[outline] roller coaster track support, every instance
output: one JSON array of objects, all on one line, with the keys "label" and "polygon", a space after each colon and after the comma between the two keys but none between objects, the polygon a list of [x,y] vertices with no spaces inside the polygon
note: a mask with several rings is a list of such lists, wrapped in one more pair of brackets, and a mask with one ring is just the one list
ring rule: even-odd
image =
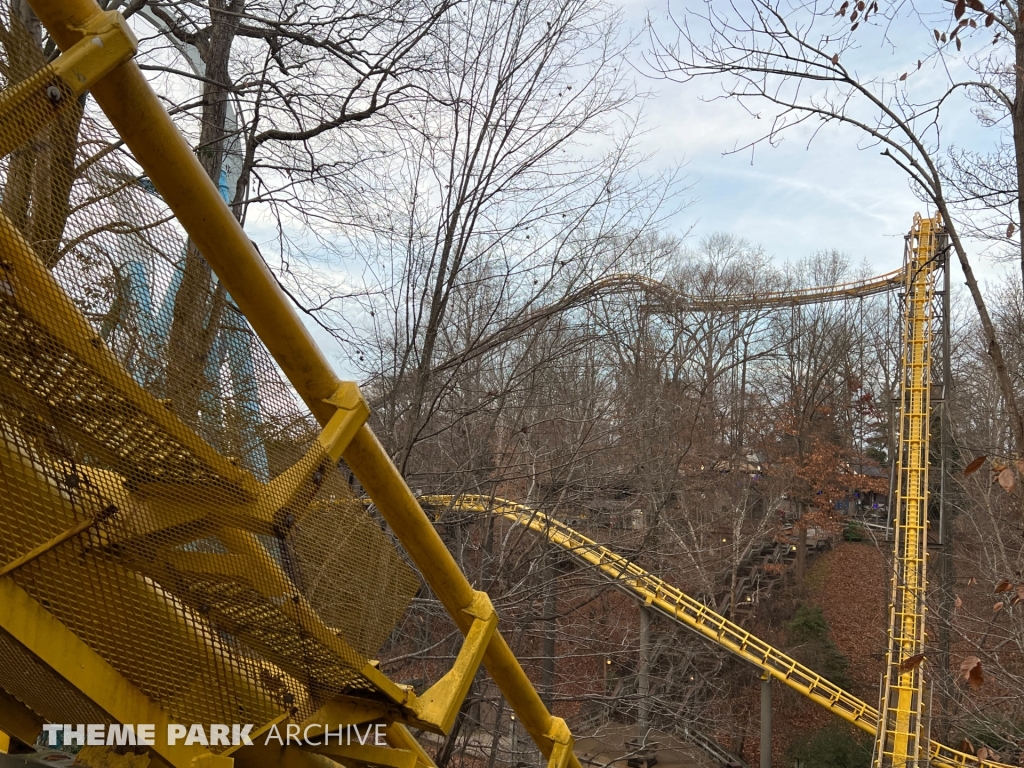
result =
[{"label": "roller coaster track support", "polygon": [[[739,657],[845,720],[872,735],[877,735],[880,719],[879,711],[690,596],[609,549],[555,519],[529,507],[504,499],[475,495],[457,496],[426,496],[419,499],[423,505],[499,516],[535,531],[566,551],[579,562],[591,567],[643,605],[686,627]],[[932,765],[948,768],[1011,768],[995,761],[982,760],[933,741],[921,743],[921,749],[930,755]]]},{"label": "roller coaster track support", "polygon": [[901,369],[902,379],[895,497],[895,538],[890,607],[889,640],[880,725],[874,756],[876,768],[916,768],[921,764],[919,747],[923,742],[924,679],[922,663],[925,640],[927,540],[929,487],[930,407],[934,329],[933,311],[937,268],[938,241],[943,235],[941,220],[916,217],[907,244],[905,267],[906,285]]}]

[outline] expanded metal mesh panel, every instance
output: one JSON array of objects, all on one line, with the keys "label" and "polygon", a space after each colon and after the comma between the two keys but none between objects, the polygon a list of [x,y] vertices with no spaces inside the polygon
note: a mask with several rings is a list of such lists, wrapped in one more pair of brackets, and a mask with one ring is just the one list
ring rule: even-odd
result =
[{"label": "expanded metal mesh panel", "polygon": [[[294,707],[300,717],[341,692],[376,693],[361,671],[386,639],[420,583],[351,493],[344,469],[334,465],[318,441],[316,428],[233,303],[146,182],[77,104],[26,118],[41,126],[34,138],[0,161],[0,566],[16,565],[9,577],[177,722],[263,723]],[[22,649],[0,661],[0,684],[52,721],[103,722],[88,703],[56,678],[19,672],[36,664]],[[6,87],[43,67],[42,51],[25,30],[0,13],[0,79]]]},{"label": "expanded metal mesh panel", "polygon": [[3,681],[3,688],[17,699],[36,712],[46,712],[52,721],[64,723],[109,723],[111,718],[48,667],[40,662],[16,640],[0,630],[0,677]]}]

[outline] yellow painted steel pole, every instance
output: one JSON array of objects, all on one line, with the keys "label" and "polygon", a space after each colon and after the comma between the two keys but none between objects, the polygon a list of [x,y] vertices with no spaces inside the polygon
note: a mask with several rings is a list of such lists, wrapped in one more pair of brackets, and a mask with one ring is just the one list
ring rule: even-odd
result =
[{"label": "yellow painted steel pole", "polygon": [[[92,94],[279,365],[321,424],[326,424],[336,409],[325,400],[334,395],[341,383],[289,301],[151,89],[137,65],[132,60],[114,70],[93,87]],[[465,632],[472,618],[463,612],[473,602],[473,590],[371,429],[364,425],[343,455],[440,600]],[[486,667],[545,756],[553,749],[551,738],[562,723],[550,714],[504,639],[496,632],[485,656]],[[30,4],[63,51],[78,41],[88,20],[101,11],[95,0],[30,0]],[[569,755],[569,766],[581,768],[576,757]]]},{"label": "yellow painted steel pole", "polygon": [[[464,612],[472,600],[473,589],[395,466],[371,430],[363,425],[344,453],[344,459],[356,475],[384,518],[397,534],[406,550],[462,631],[467,631],[472,618]],[[500,633],[496,631],[484,657],[485,667],[506,697],[523,725],[547,756],[551,745],[548,737],[556,723],[517,659]],[[573,754],[568,765],[580,768],[578,759]]]}]

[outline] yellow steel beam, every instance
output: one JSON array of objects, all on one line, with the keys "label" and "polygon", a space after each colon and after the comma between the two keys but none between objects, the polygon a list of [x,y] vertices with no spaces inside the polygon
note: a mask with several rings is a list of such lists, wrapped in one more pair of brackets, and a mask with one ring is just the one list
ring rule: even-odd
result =
[{"label": "yellow steel beam", "polygon": [[438,768],[434,762],[418,742],[402,724],[394,723],[387,728],[387,741],[395,748],[411,750],[417,754],[417,764],[423,768]]},{"label": "yellow steel beam", "polygon": [[414,750],[367,744],[349,743],[347,744],[332,744],[316,748],[316,754],[324,755],[348,768],[361,768],[366,765],[377,766],[384,768],[415,768],[417,761],[417,754]]},{"label": "yellow steel beam", "polygon": [[137,41],[121,15],[115,12],[107,12],[94,17],[81,40],[33,76],[4,90],[0,97],[0,156],[4,156],[27,142],[50,121],[74,103],[75,99],[116,67],[134,56],[137,48]]},{"label": "yellow steel beam", "polygon": [[466,612],[474,619],[466,635],[464,643],[450,671],[411,703],[412,710],[420,721],[434,726],[446,734],[450,731],[497,626],[498,618],[489,598],[485,592],[476,592],[474,602]]},{"label": "yellow steel beam", "polygon": [[[72,632],[41,606],[9,578],[1,578],[0,583],[0,627],[32,652],[45,664],[117,722],[126,723],[153,723],[157,734],[165,733],[170,720],[166,712],[144,695]],[[152,750],[175,768],[192,768],[193,759],[216,757],[200,746],[167,745],[164,739],[156,738]],[[226,757],[222,763],[227,768],[232,764]]]},{"label": "yellow steel beam", "polygon": [[6,691],[0,688],[0,729],[3,733],[14,737],[27,744],[33,744],[41,732],[44,719],[37,713]]}]

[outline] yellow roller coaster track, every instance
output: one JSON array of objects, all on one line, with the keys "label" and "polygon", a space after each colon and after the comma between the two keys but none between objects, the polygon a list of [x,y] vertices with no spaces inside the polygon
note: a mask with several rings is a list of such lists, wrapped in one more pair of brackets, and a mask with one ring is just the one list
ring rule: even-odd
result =
[{"label": "yellow roller coaster track", "polygon": [[628,290],[640,290],[657,302],[657,309],[664,311],[689,311],[700,312],[716,309],[730,309],[752,307],[779,307],[826,303],[854,298],[862,298],[899,289],[905,287],[905,272],[903,268],[881,275],[837,284],[752,293],[730,293],[712,297],[701,297],[689,295],[661,281],[634,274],[615,274],[594,283],[591,289],[596,293],[609,293]]},{"label": "yellow roller coaster track", "polygon": [[[166,692],[136,668],[124,671],[113,649],[167,641],[187,664],[188,697],[229,692],[234,713],[242,700],[269,707],[265,728],[298,714],[283,697],[270,708],[266,675],[240,673],[219,633],[206,631],[210,601],[169,612],[176,578],[214,594],[216,585],[230,585],[223,608],[254,606],[277,624],[238,623],[267,663],[278,660],[291,679],[327,680],[310,672],[307,656],[338,678],[308,722],[379,722],[388,728],[388,748],[319,745],[321,756],[288,745],[278,752],[214,751],[191,743],[154,745],[152,754],[173,767],[279,764],[316,767],[325,754],[347,765],[431,766],[404,725],[447,732],[481,660],[552,768],[580,768],[567,724],[550,713],[499,630],[487,596],[474,590],[366,422],[369,410],[354,382],[341,382],[133,60],[137,44],[123,17],[91,0],[29,0],[62,53],[55,61],[21,84],[0,93],[0,155],[23,145],[58,113],[53,107],[89,91],[322,428],[318,441],[300,461],[265,486],[215,452],[127,374],[13,224],[0,215],[0,248],[5,270],[4,299],[12,364],[8,373],[26,384],[21,399],[45,395],[46,408],[59,409],[79,438],[141,477],[137,464],[147,464],[146,485],[128,483],[115,471],[84,466],[87,480],[106,483],[128,517],[151,520],[153,529],[124,529],[136,539],[183,524],[187,505],[169,503],[175,465],[198,489],[204,477],[229,495],[188,513],[202,535],[215,526],[228,554],[170,550],[160,563],[142,555],[133,561],[102,526],[119,507],[111,504],[71,526],[71,475],[60,485],[40,474],[54,467],[6,444],[6,468],[17,475],[6,500],[51,526],[68,525],[0,566],[0,642],[22,668],[0,684],[16,683],[36,698],[37,709],[0,688],[0,721],[31,741],[48,713],[87,712],[91,722],[170,722],[161,701],[180,689],[168,684]],[[454,667],[422,695],[390,681],[370,662],[345,660],[350,650],[300,595],[274,559],[256,557],[258,538],[273,532],[279,512],[299,503],[341,457],[345,461],[466,638]],[[920,745],[920,674],[906,682],[897,672],[923,632],[924,552],[894,582],[894,619],[885,717],[736,625],[619,556],[537,512],[502,502],[502,514],[540,531],[653,607],[733,652],[865,730],[875,732],[892,717],[894,756]],[[837,286],[698,299],[637,275],[612,275],[542,310],[547,315],[586,297],[641,288],[655,311],[680,312],[747,306],[787,306],[863,297],[905,286],[910,300],[905,341],[906,409],[901,430],[901,502],[917,516],[900,523],[904,551],[924,546],[920,528],[926,507],[928,375],[930,368],[930,253],[921,224],[905,270]],[[945,766],[978,766],[977,758],[931,743],[932,763]],[[41,577],[59,566],[66,578],[58,584],[66,615],[30,588],[58,589]],[[114,626],[127,594],[151,617]],[[302,655],[269,647],[269,636],[293,638]],[[87,532],[104,546],[73,550],[67,544]],[[531,314],[487,342],[491,347],[535,316]],[[50,354],[27,354],[18,345],[47,343]],[[105,645],[82,638],[127,629]],[[490,500],[462,498],[482,511],[493,511]],[[238,586],[258,576],[259,588],[239,593]],[[72,600],[86,587],[96,590],[96,598]],[[297,689],[313,701],[313,683]],[[101,401],[111,407],[102,413],[88,410]],[[75,393],[56,396],[55,383]]]},{"label": "yellow roller coaster track", "polygon": [[918,216],[908,239],[906,255],[906,286],[901,369],[903,378],[902,383],[897,465],[894,565],[890,606],[889,643],[880,730],[875,752],[875,765],[881,768],[918,766],[919,745],[923,742],[924,682],[922,664],[925,640],[925,620],[929,448],[930,444],[930,404],[933,328],[933,302],[935,287],[937,240],[943,233],[940,219],[923,219]]},{"label": "yellow roller coaster track", "polygon": [[[596,569],[614,584],[650,608],[680,623],[755,666],[845,720],[873,735],[877,735],[880,718],[878,710],[829,681],[674,586],[649,573],[629,560],[553,518],[526,506],[504,499],[473,495],[460,496],[431,496],[421,498],[422,504],[500,516],[543,535],[581,562]],[[942,766],[990,766],[994,768],[1010,768],[994,761],[979,761],[977,757],[955,750],[933,741],[928,746],[932,764]]]}]

